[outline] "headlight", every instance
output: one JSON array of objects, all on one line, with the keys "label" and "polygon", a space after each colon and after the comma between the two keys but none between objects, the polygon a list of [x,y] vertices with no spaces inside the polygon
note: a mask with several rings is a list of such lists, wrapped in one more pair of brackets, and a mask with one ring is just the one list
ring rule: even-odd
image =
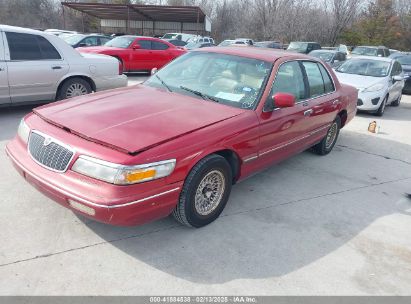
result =
[{"label": "headlight", "polygon": [[362,92],[373,92],[382,90],[384,88],[384,84],[380,83],[373,85],[363,90],[365,91]]},{"label": "headlight", "polygon": [[176,160],[174,159],[153,163],[134,166],[125,166],[112,163],[86,156],[80,156],[74,164],[72,170],[81,174],[110,183],[120,185],[135,184],[165,177],[171,174],[175,168]]},{"label": "headlight", "polygon": [[30,133],[30,129],[25,122],[23,117],[23,119],[20,122],[17,133],[20,138],[27,144],[29,137]]}]

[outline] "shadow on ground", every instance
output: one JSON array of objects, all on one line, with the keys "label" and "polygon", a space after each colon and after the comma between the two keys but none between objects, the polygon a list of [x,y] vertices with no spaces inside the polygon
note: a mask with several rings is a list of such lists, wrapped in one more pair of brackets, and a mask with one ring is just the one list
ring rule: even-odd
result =
[{"label": "shadow on ground", "polygon": [[[379,218],[396,213],[410,214],[405,210],[411,209],[411,201],[404,194],[404,188],[411,188],[411,165],[384,155],[374,154],[370,148],[376,145],[388,145],[393,149],[409,151],[410,146],[372,137],[365,140],[352,132],[344,131],[340,143],[330,155],[321,158],[306,151],[235,186],[225,212],[215,223],[201,229],[191,229],[180,226],[171,217],[139,227],[122,228],[109,226],[80,218],[90,229],[109,243],[131,256],[159,270],[184,280],[206,284],[216,284],[238,279],[257,279],[281,276],[307,266],[330,254],[351,240]],[[351,246],[363,254],[370,254],[369,243],[360,242]],[[369,152],[357,151],[356,146],[361,146]],[[402,259],[393,254],[392,259]],[[349,260],[340,262],[349,265]]]}]

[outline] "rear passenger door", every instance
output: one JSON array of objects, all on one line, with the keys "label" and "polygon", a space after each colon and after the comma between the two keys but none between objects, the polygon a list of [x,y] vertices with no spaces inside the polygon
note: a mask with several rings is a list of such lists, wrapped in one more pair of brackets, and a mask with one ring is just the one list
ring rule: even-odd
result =
[{"label": "rear passenger door", "polygon": [[5,52],[3,41],[3,36],[1,31],[0,33],[0,105],[5,104],[9,104],[10,102],[9,88],[8,81],[8,74],[7,65],[5,59]]},{"label": "rear passenger door", "polygon": [[155,68],[160,68],[162,67],[169,62],[172,58],[172,57],[169,51],[169,47],[167,44],[157,41],[152,41],[152,55],[153,57],[152,68],[157,67]]},{"label": "rear passenger door", "polygon": [[335,118],[338,112],[338,106],[340,102],[338,92],[336,91],[334,83],[331,76],[325,67],[321,63],[312,61],[301,61],[306,80],[306,84],[308,88],[308,99],[303,104],[305,108],[304,114],[307,118],[304,128],[308,132],[310,137],[308,139],[310,144],[314,144],[320,139],[324,137],[331,123]]},{"label": "rear passenger door", "polygon": [[44,37],[39,35],[13,32],[5,32],[6,55],[11,101],[13,103],[39,101],[50,101],[55,99],[58,84],[60,80],[68,71],[69,67],[55,47]]}]

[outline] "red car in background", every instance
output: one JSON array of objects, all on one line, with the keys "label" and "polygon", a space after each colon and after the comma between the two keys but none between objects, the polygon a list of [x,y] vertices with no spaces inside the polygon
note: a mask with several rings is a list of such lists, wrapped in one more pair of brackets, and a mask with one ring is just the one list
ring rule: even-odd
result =
[{"label": "red car in background", "polygon": [[102,54],[116,57],[122,64],[123,68],[123,72],[149,72],[154,68],[160,68],[162,67],[177,57],[185,53],[186,51],[166,41],[160,39],[140,36],[121,36],[115,38],[108,42],[103,46],[81,48],[77,48],[78,51],[84,53],[91,53]]},{"label": "red car in background", "polygon": [[232,184],[291,156],[310,148],[321,156],[330,153],[336,143],[340,130],[355,116],[358,94],[355,88],[340,83],[331,68],[315,58],[300,54],[259,48],[217,47],[192,51],[176,59],[140,85],[76,98],[37,108],[22,120],[17,135],[6,147],[6,151],[20,174],[43,193],[62,205],[95,220],[116,225],[130,225],[141,224],[173,214],[178,221],[187,226],[200,227],[209,224],[221,214],[228,200]]}]

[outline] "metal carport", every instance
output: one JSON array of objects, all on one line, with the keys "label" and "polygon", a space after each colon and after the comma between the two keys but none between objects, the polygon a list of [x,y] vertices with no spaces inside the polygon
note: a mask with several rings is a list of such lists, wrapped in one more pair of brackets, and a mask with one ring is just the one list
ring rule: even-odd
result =
[{"label": "metal carport", "polygon": [[69,8],[100,19],[101,32],[112,33],[121,32],[129,34],[150,35],[150,36],[163,34],[167,32],[180,32],[197,34],[202,35],[208,34],[211,30],[211,22],[199,6],[166,6],[152,5],[120,4],[88,3],[80,2],[61,2],[63,9],[63,17],[65,8]]}]

